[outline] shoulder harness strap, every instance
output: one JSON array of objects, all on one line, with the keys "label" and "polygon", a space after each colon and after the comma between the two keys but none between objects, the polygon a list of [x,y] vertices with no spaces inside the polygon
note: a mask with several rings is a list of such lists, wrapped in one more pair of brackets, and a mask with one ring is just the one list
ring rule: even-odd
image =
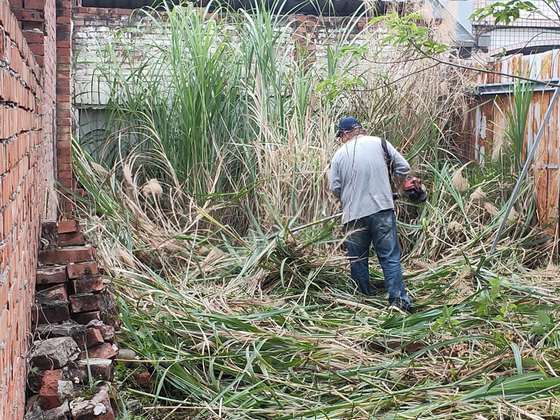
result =
[{"label": "shoulder harness strap", "polygon": [[381,138],[381,144],[384,152],[385,160],[387,167],[390,179],[392,178],[394,170],[393,165],[393,160],[388,150],[387,141],[383,138]]}]

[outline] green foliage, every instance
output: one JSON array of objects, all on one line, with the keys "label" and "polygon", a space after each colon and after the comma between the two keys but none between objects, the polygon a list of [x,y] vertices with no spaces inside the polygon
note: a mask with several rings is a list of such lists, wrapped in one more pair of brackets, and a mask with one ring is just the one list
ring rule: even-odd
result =
[{"label": "green foliage", "polygon": [[489,5],[474,11],[470,18],[476,21],[481,21],[492,17],[496,24],[501,24],[506,25],[511,23],[520,18],[522,11],[533,12],[537,10],[537,8],[532,1],[524,0],[510,0],[506,1],[498,1],[490,3]]},{"label": "green foliage", "polygon": [[317,91],[323,95],[326,104],[334,104],[337,98],[340,98],[346,92],[365,87],[365,82],[361,76],[346,72],[342,73],[337,70],[342,61],[351,62],[353,60],[360,59],[367,51],[367,45],[344,45],[338,48],[334,48],[331,46],[327,46],[327,72],[326,77],[317,84]]},{"label": "green foliage", "polygon": [[557,323],[553,315],[550,311],[544,310],[539,310],[537,313],[536,321],[531,330],[534,333],[538,335],[543,336],[557,327]]},{"label": "green foliage", "polygon": [[455,318],[455,312],[453,308],[446,305],[442,308],[441,315],[435,321],[432,326],[432,330],[436,331],[446,331],[452,333],[456,333],[460,325],[460,321]]},{"label": "green foliage", "polygon": [[395,12],[372,18],[370,22],[373,24],[384,23],[389,31],[382,41],[387,45],[392,45],[398,47],[411,47],[427,55],[436,55],[444,52],[449,48],[445,44],[435,41],[432,36],[429,28],[421,25],[423,18],[419,13],[411,13],[401,16]]},{"label": "green foliage", "polygon": [[501,297],[502,280],[497,277],[490,279],[488,288],[483,290],[478,298],[476,302],[476,313],[480,316],[490,316],[488,315],[499,313],[499,300]]},{"label": "green foliage", "polygon": [[521,171],[523,164],[523,147],[525,143],[525,139],[527,120],[533,96],[533,89],[531,84],[519,82],[516,82],[514,86],[513,99],[513,107],[507,112],[506,117],[507,124],[505,133],[506,137],[509,141],[509,148],[506,148],[506,154],[510,157],[513,174],[517,174]]},{"label": "green foliage", "polygon": [[536,315],[536,319],[531,329],[531,333],[535,335],[538,339],[543,341],[546,344],[551,346],[560,347],[560,333],[557,315],[553,310],[547,309],[537,311]]},{"label": "green foliage", "polygon": [[[426,79],[427,88],[421,98],[414,100],[417,90],[413,83],[394,81],[400,74],[368,64],[370,59],[384,51],[382,46],[363,43],[355,35],[355,20],[349,20],[347,26],[328,35],[326,60],[320,54],[313,60],[293,55],[287,35],[292,29],[289,20],[260,8],[249,13],[219,10],[220,19],[214,19],[189,6],[167,9],[165,18],[152,10],[139,12],[138,19],[166,35],[169,42],[141,43],[147,54],[134,54],[136,38],[117,33],[102,51],[97,71],[100,81],[92,84],[92,96],[97,85],[109,87],[108,119],[102,139],[78,139],[84,148],[76,153],[91,156],[111,175],[113,166],[129,159],[137,177],[138,188],[151,179],[167,184],[180,185],[198,205],[217,200],[224,213],[230,212],[227,223],[241,230],[263,224],[267,229],[294,216],[303,223],[332,212],[335,204],[325,187],[326,173],[336,142],[333,131],[334,122],[342,115],[356,114],[372,134],[383,136],[397,146],[402,143],[402,150],[412,162],[430,160],[448,130],[452,130],[456,98],[443,99],[448,105],[440,106],[446,90]],[[106,196],[96,206],[112,207]],[[432,75],[422,71],[414,77],[430,79]],[[120,180],[125,171],[120,169],[113,180]]]}]

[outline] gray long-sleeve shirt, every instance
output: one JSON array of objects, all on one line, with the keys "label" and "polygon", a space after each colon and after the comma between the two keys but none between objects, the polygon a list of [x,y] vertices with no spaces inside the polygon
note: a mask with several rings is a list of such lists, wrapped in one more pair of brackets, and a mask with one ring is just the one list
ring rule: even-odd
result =
[{"label": "gray long-sleeve shirt", "polygon": [[[330,188],[335,195],[340,198],[343,208],[343,215],[342,222],[346,223],[384,210],[394,208],[392,192],[385,157],[380,138],[360,135],[345,143],[339,148],[332,159],[330,173]],[[409,164],[403,157],[391,144],[387,142],[388,151],[393,160],[394,171],[397,176],[405,176],[410,170]]]}]

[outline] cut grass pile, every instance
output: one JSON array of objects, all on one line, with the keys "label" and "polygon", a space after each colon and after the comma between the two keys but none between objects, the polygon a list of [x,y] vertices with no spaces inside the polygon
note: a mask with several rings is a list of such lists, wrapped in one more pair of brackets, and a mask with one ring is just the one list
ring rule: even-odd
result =
[{"label": "cut grass pile", "polygon": [[[432,196],[439,196],[435,206],[429,201],[421,213],[428,220],[400,225],[404,236],[424,244],[408,249],[406,279],[419,311],[409,316],[387,309],[385,298],[362,299],[351,286],[339,244],[341,237],[335,223],[315,225],[291,235],[289,226],[274,236],[257,233],[241,237],[211,216],[220,210],[198,207],[185,195],[167,185],[160,187],[164,195],[169,193],[182,211],[161,210],[165,196],[143,196],[130,165],[123,166],[132,173],[121,182],[115,176],[123,167],[110,173],[95,167],[78,150],[79,176],[97,205],[97,215],[89,216],[90,236],[97,237],[98,253],[114,282],[122,319],[121,345],[134,350],[153,375],[152,388],[141,388],[131,379],[120,384],[129,396],[143,401],[146,416],[185,418],[423,418],[536,418],[529,415],[560,416],[558,362],[560,347],[558,282],[554,277],[528,281],[549,250],[547,238],[525,221],[531,214],[521,212],[512,223],[494,258],[481,260],[492,239],[504,201],[494,203],[497,213],[484,213],[484,204],[472,200],[480,198],[480,188],[493,191],[500,182],[485,179],[459,194],[447,165],[436,172]],[[374,282],[381,273],[373,270]],[[524,196],[530,201],[530,188]]]}]

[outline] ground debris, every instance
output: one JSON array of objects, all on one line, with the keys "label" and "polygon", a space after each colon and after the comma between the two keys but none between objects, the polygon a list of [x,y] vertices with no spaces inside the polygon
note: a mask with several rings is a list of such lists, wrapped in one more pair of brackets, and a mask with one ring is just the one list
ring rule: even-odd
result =
[{"label": "ground debris", "polygon": [[30,356],[30,362],[31,366],[43,369],[59,369],[67,365],[69,362],[77,359],[80,353],[77,343],[71,337],[57,337],[36,342]]}]

